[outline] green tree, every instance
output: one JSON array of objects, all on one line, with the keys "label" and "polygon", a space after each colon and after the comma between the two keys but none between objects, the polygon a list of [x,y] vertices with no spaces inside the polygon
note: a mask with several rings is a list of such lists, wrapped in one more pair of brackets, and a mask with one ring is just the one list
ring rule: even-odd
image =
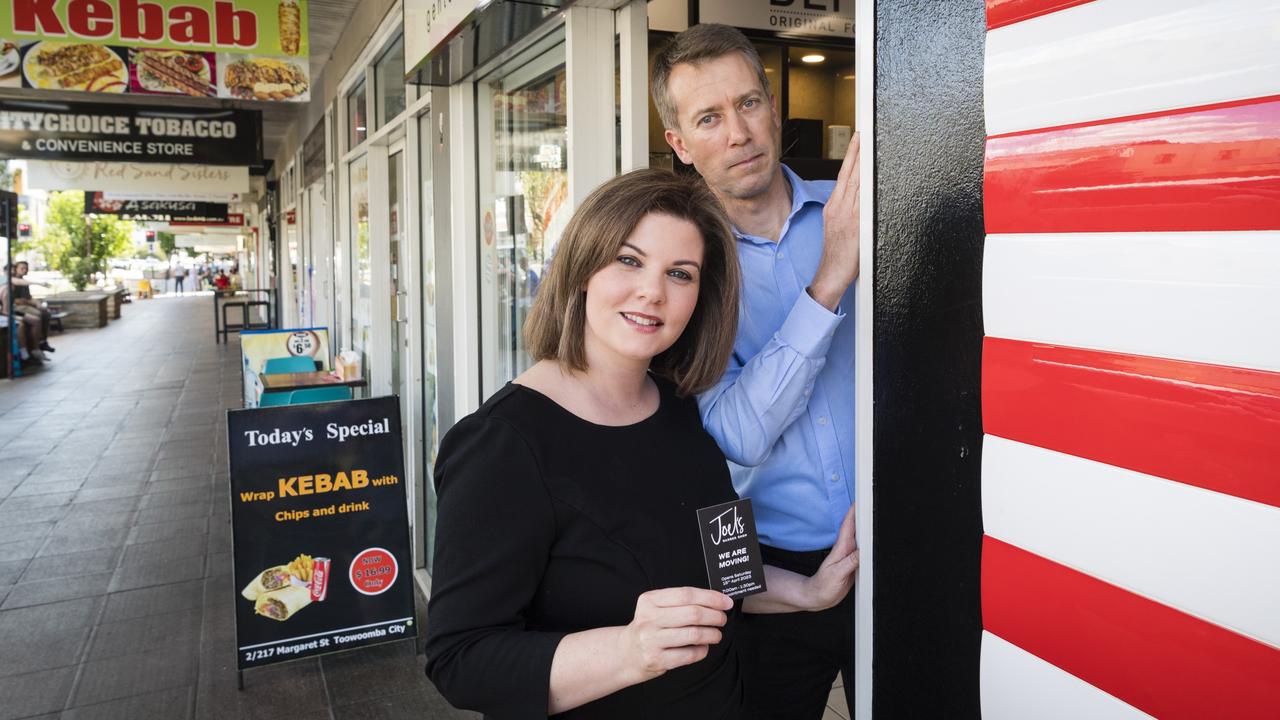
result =
[{"label": "green tree", "polygon": [[46,227],[38,244],[52,265],[68,278],[77,290],[83,290],[94,274],[105,270],[108,259],[125,256],[130,250],[134,223],[108,215],[86,216],[84,212],[84,196],[82,191],[60,191],[50,196]]}]

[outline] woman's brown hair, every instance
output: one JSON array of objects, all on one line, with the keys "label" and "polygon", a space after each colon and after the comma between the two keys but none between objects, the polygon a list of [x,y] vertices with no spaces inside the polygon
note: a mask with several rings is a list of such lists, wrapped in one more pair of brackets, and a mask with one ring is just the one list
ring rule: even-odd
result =
[{"label": "woman's brown hair", "polygon": [[697,305],[683,333],[670,348],[652,359],[651,371],[676,383],[679,395],[688,396],[709,388],[722,376],[731,353],[737,329],[740,274],[731,227],[722,207],[700,177],[679,176],[667,170],[641,169],[613,178],[594,190],[583,202],[565,228],[523,330],[527,350],[535,360],[556,360],[576,371],[587,370],[584,342],[586,316],[585,289],[590,278],[616,259],[618,250],[647,214],[658,213],[688,221],[698,229],[705,243]]}]

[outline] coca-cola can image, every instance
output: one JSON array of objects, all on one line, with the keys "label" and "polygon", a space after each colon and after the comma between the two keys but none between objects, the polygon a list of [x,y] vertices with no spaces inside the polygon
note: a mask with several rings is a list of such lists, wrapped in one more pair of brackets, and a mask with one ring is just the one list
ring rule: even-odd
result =
[{"label": "coca-cola can image", "polygon": [[327,589],[330,573],[330,559],[323,557],[316,557],[314,561],[313,573],[310,588],[310,593],[312,601],[318,602],[324,600],[327,594]]}]

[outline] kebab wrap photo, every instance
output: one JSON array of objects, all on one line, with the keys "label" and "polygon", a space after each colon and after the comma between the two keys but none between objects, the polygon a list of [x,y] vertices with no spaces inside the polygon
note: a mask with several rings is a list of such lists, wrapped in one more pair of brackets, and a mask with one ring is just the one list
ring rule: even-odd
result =
[{"label": "kebab wrap photo", "polygon": [[279,565],[263,571],[259,574],[242,590],[241,595],[248,600],[255,601],[266,592],[279,590],[291,586],[293,576],[286,565]]},{"label": "kebab wrap photo", "polygon": [[292,585],[309,585],[313,577],[316,559],[307,554],[301,554],[287,564],[272,567],[263,571],[240,592],[247,600],[254,601],[265,592],[276,590]]},{"label": "kebab wrap photo", "polygon": [[268,591],[258,596],[255,602],[255,612],[265,617],[281,621],[287,620],[295,613],[310,604],[312,600],[310,591],[307,587],[291,585],[281,589]]}]

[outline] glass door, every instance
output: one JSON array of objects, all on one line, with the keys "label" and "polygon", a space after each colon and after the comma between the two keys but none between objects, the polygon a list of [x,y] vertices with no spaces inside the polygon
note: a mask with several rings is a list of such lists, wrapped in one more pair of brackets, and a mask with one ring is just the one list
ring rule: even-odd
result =
[{"label": "glass door", "polygon": [[[407,287],[405,283],[403,242],[405,231],[406,190],[404,142],[400,141],[389,149],[387,169],[388,175],[388,211],[390,316],[389,323],[391,335],[390,388],[400,399],[402,423],[407,421],[412,411],[412,392],[409,354],[410,350],[408,319],[409,315]],[[409,442],[410,436],[406,431],[404,435],[405,443]],[[413,457],[407,447],[405,457]]]},{"label": "glass door", "polygon": [[370,378],[370,358],[372,327],[371,295],[372,291],[372,271],[370,249],[369,208],[369,179],[367,155],[362,155],[349,164],[350,211],[352,245],[349,288],[352,323],[351,346],[360,357],[363,376],[367,382]]},{"label": "glass door", "polygon": [[481,349],[484,367],[482,393],[487,397],[532,364],[523,342],[522,329],[546,265],[571,213],[568,195],[567,112],[565,49],[562,30],[480,83],[477,112],[480,118],[480,275],[482,324]]}]

